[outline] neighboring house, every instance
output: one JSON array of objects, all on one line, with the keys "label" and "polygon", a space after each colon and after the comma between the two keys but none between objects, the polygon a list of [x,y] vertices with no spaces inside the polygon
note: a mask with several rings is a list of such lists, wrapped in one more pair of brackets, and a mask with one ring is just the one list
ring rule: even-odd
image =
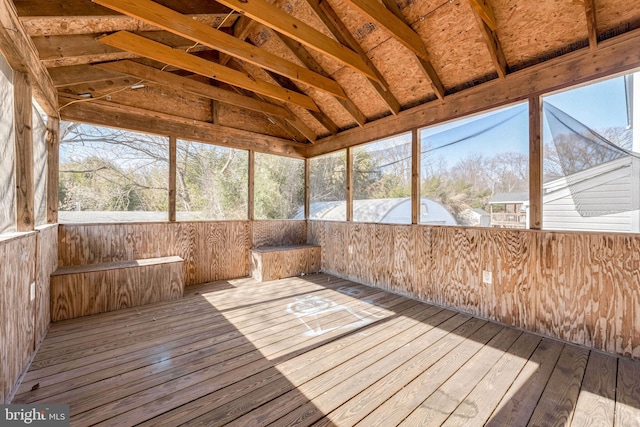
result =
[{"label": "neighboring house", "polygon": [[497,193],[489,200],[490,212],[490,226],[500,228],[527,228],[528,220],[529,196],[528,192],[516,192],[512,193]]},{"label": "neighboring house", "polygon": [[[379,223],[402,223],[407,224],[411,223],[411,198],[389,198],[387,199],[353,200],[353,221]],[[421,198],[420,209],[420,223],[435,225],[457,225],[456,220],[442,204],[427,198]],[[330,201],[328,202],[313,202],[310,206],[310,219],[344,221],[346,201]],[[303,209],[299,209],[291,219],[304,219]]]},{"label": "neighboring house", "polygon": [[627,156],[588,169],[544,184],[543,189],[544,214],[543,219],[545,229],[598,231],[636,232],[640,231],[639,202],[640,160],[631,156]]},{"label": "neighboring house", "polygon": [[[640,160],[631,156],[626,157],[610,161],[571,175],[546,182],[543,186],[543,212],[544,229],[551,230],[607,231],[626,232],[640,232],[640,184]],[[491,209],[491,227],[527,228],[528,224],[529,198],[527,193],[498,193],[489,202]]]}]

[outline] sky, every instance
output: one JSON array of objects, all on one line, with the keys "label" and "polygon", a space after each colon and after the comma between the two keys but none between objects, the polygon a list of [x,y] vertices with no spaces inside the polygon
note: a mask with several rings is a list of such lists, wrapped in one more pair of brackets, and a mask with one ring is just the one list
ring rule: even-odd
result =
[{"label": "sky", "polygon": [[[480,153],[486,156],[491,156],[505,152],[513,152],[528,153],[528,104],[525,102],[467,118],[421,130],[422,151],[429,150],[429,155],[442,156],[451,167],[457,160],[474,153]],[[628,123],[624,77],[615,78],[546,96],[542,100],[550,103],[564,111],[586,125],[596,130],[609,127],[626,127]],[[543,141],[551,141],[551,136],[548,126],[544,125]],[[450,145],[446,145],[456,141],[461,141]]]}]

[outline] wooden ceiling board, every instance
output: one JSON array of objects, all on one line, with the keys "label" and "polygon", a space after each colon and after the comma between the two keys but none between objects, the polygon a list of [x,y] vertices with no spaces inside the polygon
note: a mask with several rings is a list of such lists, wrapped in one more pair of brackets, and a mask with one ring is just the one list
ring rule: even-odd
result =
[{"label": "wooden ceiling board", "polygon": [[567,53],[572,50],[571,46],[580,47],[588,45],[588,34],[585,10],[583,2],[569,1],[541,0],[528,2],[517,0],[491,0],[497,24],[497,31],[507,62],[511,68],[518,69],[523,66],[536,63],[539,58],[547,59],[561,53]]},{"label": "wooden ceiling board", "polygon": [[[340,128],[347,128],[352,127],[355,123],[353,118],[333,96],[322,92],[311,87],[296,83],[298,88],[313,99],[321,110]],[[284,44],[278,37],[273,34],[272,30],[259,25],[249,35],[249,39],[254,43],[264,49],[280,56],[295,63],[303,64]],[[328,71],[324,64],[330,63],[339,71],[341,69],[348,69],[335,61],[310,49],[307,49],[311,56],[318,61],[325,71]],[[345,90],[352,82],[336,79],[336,75],[331,75],[341,86]],[[267,78],[265,73],[253,68],[251,69],[263,78]],[[323,127],[320,135],[327,134],[327,129]],[[352,75],[361,76],[354,71]]]},{"label": "wooden ceiling board", "polygon": [[436,9],[422,20],[418,20],[413,26],[424,40],[431,58],[431,61],[443,84],[448,91],[496,72],[473,11],[467,0],[458,0]]},{"label": "wooden ceiling board", "polygon": [[595,0],[596,18],[596,22],[599,35],[608,38],[615,35],[620,32],[629,31],[633,29],[640,28],[640,7],[637,1],[621,0]]},{"label": "wooden ceiling board", "polygon": [[[121,15],[109,9],[101,6],[89,0],[13,0],[20,17],[32,16],[100,16]],[[179,0],[154,0],[158,3],[164,6],[169,7],[183,14],[202,14],[229,13],[230,9],[216,2],[208,0],[192,0],[187,2]]]},{"label": "wooden ceiling board", "polygon": [[349,97],[369,120],[385,115],[390,114],[389,108],[384,102],[378,93],[374,89],[369,80],[363,76],[345,67],[339,70],[334,74],[334,78],[340,83]]},{"label": "wooden ceiling board", "polygon": [[369,56],[378,69],[385,77],[389,85],[391,91],[403,107],[414,105],[419,102],[429,99],[435,99],[436,96],[432,88],[428,79],[419,67],[417,60],[414,54],[402,46],[394,39],[390,38],[369,52]]},{"label": "wooden ceiling board", "polygon": [[255,132],[283,138],[290,139],[291,135],[275,124],[270,122],[265,115],[225,104],[219,104],[218,115],[220,125],[233,128]]}]

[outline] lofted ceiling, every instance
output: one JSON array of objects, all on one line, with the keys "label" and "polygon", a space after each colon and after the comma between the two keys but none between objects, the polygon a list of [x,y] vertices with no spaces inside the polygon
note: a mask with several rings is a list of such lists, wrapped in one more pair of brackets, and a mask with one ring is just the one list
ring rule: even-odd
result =
[{"label": "lofted ceiling", "polygon": [[147,114],[157,120],[170,116],[187,123],[207,123],[302,144],[322,144],[323,139],[420,105],[441,102],[451,96],[492,81],[508,79],[511,74],[580,49],[597,50],[599,43],[640,28],[640,3],[624,0],[354,0],[155,0],[14,0],[17,13],[57,91],[62,117],[84,118],[77,112],[82,102],[121,113]]}]

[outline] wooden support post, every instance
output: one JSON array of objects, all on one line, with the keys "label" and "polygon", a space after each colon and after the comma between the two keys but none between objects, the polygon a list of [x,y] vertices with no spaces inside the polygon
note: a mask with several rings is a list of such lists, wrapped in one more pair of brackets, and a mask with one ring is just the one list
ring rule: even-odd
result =
[{"label": "wooden support post", "polygon": [[15,140],[16,196],[17,216],[17,231],[21,232],[34,230],[34,167],[32,121],[32,92],[28,74],[21,72],[14,72],[14,118]]},{"label": "wooden support post", "polygon": [[255,194],[254,186],[255,164],[255,154],[254,150],[249,150],[248,169],[248,220],[253,221],[254,219],[254,192]]},{"label": "wooden support post", "polygon": [[47,197],[47,223],[54,224],[58,222],[58,206],[59,174],[59,119],[54,117],[48,117],[47,126]]},{"label": "wooden support post", "polygon": [[174,136],[170,136],[169,139],[169,206],[168,213],[170,222],[176,222],[176,182],[177,160],[177,138]]},{"label": "wooden support post", "polygon": [[529,144],[530,148],[529,159],[529,177],[530,181],[529,186],[529,228],[538,230],[542,229],[543,218],[543,151],[541,134],[542,130],[541,109],[541,101],[539,96],[534,96],[529,99]]},{"label": "wooden support post", "polygon": [[411,134],[412,136],[412,174],[411,187],[412,211],[411,224],[418,224],[420,220],[420,162],[421,158],[420,153],[420,147],[419,132],[417,129],[413,129]]},{"label": "wooden support post", "polygon": [[305,194],[304,209],[304,218],[308,220],[310,216],[310,159],[306,158],[305,161],[305,170],[304,183],[305,191],[304,196]]},{"label": "wooden support post", "polygon": [[349,147],[346,150],[346,215],[346,221],[353,221],[353,156],[353,148]]}]

